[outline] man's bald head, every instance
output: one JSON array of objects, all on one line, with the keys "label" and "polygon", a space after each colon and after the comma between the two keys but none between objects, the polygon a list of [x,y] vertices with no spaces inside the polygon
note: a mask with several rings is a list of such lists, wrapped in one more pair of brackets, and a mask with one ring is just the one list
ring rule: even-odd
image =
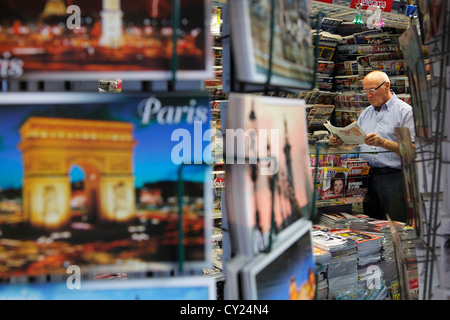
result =
[{"label": "man's bald head", "polygon": [[367,74],[364,78],[362,84],[364,90],[375,89],[377,90],[371,93],[367,93],[367,97],[370,104],[380,109],[382,105],[386,103],[393,95],[390,90],[390,80],[388,76],[385,72],[380,71],[376,70],[378,71],[373,71]]}]

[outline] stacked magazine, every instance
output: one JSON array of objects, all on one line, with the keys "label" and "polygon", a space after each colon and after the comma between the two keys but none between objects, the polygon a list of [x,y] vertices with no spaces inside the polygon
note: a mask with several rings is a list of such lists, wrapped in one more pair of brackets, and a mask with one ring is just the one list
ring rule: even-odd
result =
[{"label": "stacked magazine", "polygon": [[372,263],[377,262],[381,259],[380,255],[381,245],[381,236],[372,235],[364,232],[347,229],[342,229],[338,230],[332,231],[332,233],[337,234],[343,237],[351,239],[355,241],[357,246],[358,260],[358,265],[361,266],[367,265],[368,263]]},{"label": "stacked magazine", "polygon": [[337,300],[383,300],[387,297],[388,291],[383,281],[377,286],[369,288],[367,287],[366,283],[360,282],[355,286],[353,286],[341,289],[337,294],[335,298]]},{"label": "stacked magazine", "polygon": [[[370,218],[365,220],[357,220],[349,222],[349,228],[356,230],[360,230],[369,233],[381,236],[381,261],[377,264],[380,266],[386,285],[391,285],[398,281],[397,273],[396,260],[394,250],[395,250],[391,232],[388,220],[377,220]],[[394,221],[393,223],[402,241],[403,251],[403,255],[408,262],[407,267],[410,290],[411,296],[417,296],[418,288],[417,264],[415,261],[415,244],[414,240],[416,237],[414,229],[401,222]]]},{"label": "stacked magazine", "polygon": [[320,213],[317,218],[317,224],[327,226],[333,229],[341,229],[348,228],[350,223],[354,221],[363,220],[370,218],[366,215],[358,213],[336,212],[331,212],[329,213]]},{"label": "stacked magazine", "polygon": [[314,245],[319,248],[330,252],[332,258],[339,257],[356,254],[356,242],[352,239],[346,238],[337,234],[333,234],[333,233],[329,231],[319,230],[314,230],[312,233]]},{"label": "stacked magazine", "polygon": [[[366,284],[374,285],[378,285],[380,281],[383,281],[383,273],[380,265],[381,257],[380,253],[381,249],[381,243],[382,237],[376,235],[348,229],[339,229],[331,232],[341,235],[341,236],[355,240],[357,245],[358,263],[358,281]],[[373,284],[369,281],[374,281],[377,283]]]},{"label": "stacked magazine", "polygon": [[331,256],[327,274],[329,290],[328,299],[333,299],[338,291],[345,287],[357,284],[358,280],[356,243],[355,241],[327,231],[321,230],[314,230],[312,233],[314,246],[329,252]]},{"label": "stacked magazine", "polygon": [[[361,231],[381,235],[381,256],[382,260],[389,260],[393,259],[394,255],[393,250],[393,245],[390,232],[389,224],[387,220],[376,220],[372,218],[362,220],[355,220],[349,222],[348,228],[357,231]],[[403,230],[406,224],[399,222],[393,222],[399,230]]]},{"label": "stacked magazine", "polygon": [[[389,233],[390,231],[389,224],[387,220],[378,220],[371,218],[362,220],[361,219],[355,220],[349,222],[349,228],[353,230],[356,230],[370,232]],[[404,229],[405,224],[401,222],[393,222],[396,227],[400,230]]]},{"label": "stacked magazine", "polygon": [[317,282],[317,289],[316,300],[323,300],[327,299],[328,295],[328,268],[330,264],[331,255],[328,250],[324,250],[314,246],[313,251],[316,263],[316,276],[318,277]]}]

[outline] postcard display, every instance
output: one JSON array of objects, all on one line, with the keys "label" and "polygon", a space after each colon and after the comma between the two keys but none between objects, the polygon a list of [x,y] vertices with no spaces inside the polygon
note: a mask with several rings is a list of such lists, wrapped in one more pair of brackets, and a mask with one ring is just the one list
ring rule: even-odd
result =
[{"label": "postcard display", "polygon": [[[15,93],[3,92],[0,101],[1,142],[0,157],[2,164],[0,184],[0,261],[0,299],[18,298],[29,299],[216,299],[216,280],[209,276],[185,276],[187,270],[201,275],[202,269],[211,267],[212,206],[210,125],[211,119],[210,95],[205,91],[178,91],[141,93],[56,92]],[[126,4],[117,0],[101,2],[97,5],[82,4],[81,21],[76,0],[70,8],[57,1],[24,1],[11,7],[10,2],[2,1],[0,40],[2,89],[7,92],[9,81],[19,80],[83,81],[96,80],[103,83],[113,81],[169,81],[167,87],[174,89],[178,80],[197,81],[210,77],[212,73],[211,41],[209,30],[210,2],[205,0],[183,0],[178,2],[140,3]],[[100,279],[117,279],[122,281],[109,286]],[[130,278],[141,277],[138,282]]]},{"label": "postcard display", "polygon": [[[227,150],[235,150],[235,157],[226,159],[227,185],[232,187],[226,188],[226,211],[233,253],[230,261],[225,267],[227,280],[225,294],[229,299],[313,299],[315,295],[315,263],[312,248],[311,227],[313,190],[307,149],[306,128],[306,116],[303,100],[230,93],[227,111],[227,131],[225,143]],[[244,133],[248,138],[246,148],[239,140]]]}]

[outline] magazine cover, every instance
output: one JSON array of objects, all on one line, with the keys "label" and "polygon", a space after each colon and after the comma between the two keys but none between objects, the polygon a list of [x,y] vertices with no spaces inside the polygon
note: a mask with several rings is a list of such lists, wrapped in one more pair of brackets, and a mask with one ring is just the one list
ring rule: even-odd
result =
[{"label": "magazine cover", "polygon": [[427,78],[427,74],[423,57],[422,46],[419,39],[417,27],[414,25],[410,25],[408,29],[399,37],[399,43],[405,59],[408,70],[408,76],[410,88],[414,119],[416,135],[418,136],[427,138],[432,136],[432,112],[430,107],[431,103],[429,84]]},{"label": "magazine cover", "polygon": [[225,145],[226,149],[226,186],[227,216],[235,243],[238,252],[248,256],[252,256],[267,249],[270,243],[270,235],[275,235],[286,229],[294,222],[302,218],[308,219],[312,216],[313,186],[309,161],[309,152],[307,139],[305,107],[304,100],[296,99],[259,96],[248,94],[233,94],[229,94],[229,102],[227,112]]},{"label": "magazine cover", "polygon": [[296,228],[290,230],[289,234],[286,233],[278,239],[272,251],[266,253],[262,253],[250,262],[242,269],[243,287],[243,298],[247,300],[314,300],[316,293],[316,284],[315,263],[311,235],[311,230],[312,226],[310,221],[300,220],[295,223]]},{"label": "magazine cover", "polygon": [[323,167],[322,193],[322,199],[344,198],[347,185],[347,180],[349,169],[344,167]]},{"label": "magazine cover", "polygon": [[28,0],[16,2],[5,0],[0,0],[0,55],[14,63],[16,67],[15,76],[31,79],[96,80],[100,78],[117,77],[127,80],[156,80],[172,79],[172,68],[177,69],[177,79],[199,79],[212,77],[212,58],[210,32],[210,2],[206,0],[180,0],[177,39],[177,63],[172,62],[173,48],[174,22],[172,1],[147,0],[125,1],[116,0],[102,1],[74,0],[70,1],[56,0]]},{"label": "magazine cover", "polygon": [[363,196],[367,194],[368,194],[369,186],[369,179],[368,175],[364,176],[348,176],[347,181],[347,187],[345,193],[347,198],[348,197],[356,197]]},{"label": "magazine cover", "polygon": [[[209,225],[212,200],[209,166],[201,165],[202,161],[209,161],[206,153],[210,149],[201,138],[209,128],[210,112],[208,95],[202,92],[187,94],[127,94],[113,95],[97,93],[4,93],[0,102],[0,244],[2,251],[0,258],[0,278],[25,275],[30,276],[65,273],[69,265],[78,265],[82,272],[141,271],[178,264],[179,234],[178,191],[179,167],[185,163],[180,179],[184,182],[183,204],[184,262],[187,267],[210,266],[211,229]],[[198,142],[187,143],[191,136]]]},{"label": "magazine cover", "polygon": [[358,112],[354,110],[336,110],[335,113],[335,122],[337,126],[345,127],[356,121],[358,118]]},{"label": "magazine cover", "polygon": [[[347,238],[349,238],[357,242],[358,247],[362,247],[361,244],[363,244],[367,242],[372,242],[378,244],[382,243],[381,242],[382,237],[377,235],[366,233],[361,231],[357,231],[348,229],[339,229],[341,230],[337,230],[331,231],[331,232]],[[380,246],[379,246],[375,249],[380,250]]]},{"label": "magazine cover", "polygon": [[80,288],[75,288],[69,289],[66,282],[50,283],[10,284],[0,286],[0,300],[215,300],[217,295],[216,288],[216,281],[214,278],[205,276],[191,276],[187,277],[180,277],[137,279],[111,280],[103,281],[81,281]]},{"label": "magazine cover", "polygon": [[408,224],[414,228],[418,237],[421,237],[421,223],[422,219],[421,214],[421,207],[419,203],[419,192],[417,171],[415,159],[416,155],[412,144],[409,130],[404,127],[394,128],[399,144],[399,148],[402,164],[402,173],[406,198],[407,204],[406,202]]},{"label": "magazine cover", "polygon": [[[230,1],[229,5],[230,11],[230,22],[234,55],[236,63],[235,68],[238,80],[243,82],[263,84],[267,83],[270,65],[272,61],[270,84],[276,86],[312,89],[314,84],[315,63],[312,42],[312,36],[310,24],[311,0],[286,0],[276,1],[275,16],[272,17],[272,0],[260,0],[254,1],[244,0],[242,1]],[[271,40],[271,24],[272,18],[274,22],[273,35]],[[272,59],[270,59],[271,47],[272,45]]]},{"label": "magazine cover", "polygon": [[332,114],[335,107],[334,105],[329,105],[315,104],[309,112],[307,116],[307,122],[308,126],[322,125],[327,121],[329,120]]}]

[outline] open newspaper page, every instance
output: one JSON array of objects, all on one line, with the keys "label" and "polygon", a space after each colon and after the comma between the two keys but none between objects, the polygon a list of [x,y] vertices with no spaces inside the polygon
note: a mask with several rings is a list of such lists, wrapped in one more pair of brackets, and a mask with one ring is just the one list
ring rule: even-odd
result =
[{"label": "open newspaper page", "polygon": [[332,125],[328,120],[324,125],[333,135],[338,137],[342,140],[344,144],[348,144],[359,145],[364,143],[364,138],[366,134],[358,124],[354,122],[349,125],[345,127],[336,127]]}]

